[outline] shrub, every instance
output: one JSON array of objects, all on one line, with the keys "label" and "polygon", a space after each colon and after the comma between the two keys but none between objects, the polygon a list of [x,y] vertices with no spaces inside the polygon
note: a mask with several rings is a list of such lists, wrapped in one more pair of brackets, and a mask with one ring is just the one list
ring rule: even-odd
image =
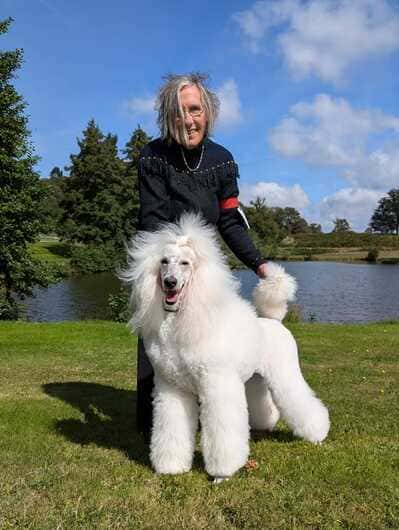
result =
[{"label": "shrub", "polygon": [[113,246],[109,245],[95,246],[97,245],[83,245],[81,246],[76,246],[71,248],[71,264],[74,269],[80,273],[86,274],[110,271],[116,269],[120,257],[118,252]]},{"label": "shrub", "polygon": [[296,304],[291,304],[293,305],[290,305],[287,313],[284,319],[284,323],[296,323],[301,322],[304,320],[303,319],[300,306]]},{"label": "shrub", "polygon": [[117,322],[126,322],[131,318],[131,313],[129,303],[129,294],[126,288],[121,288],[118,294],[113,295],[109,295],[108,302],[108,306],[111,320]]},{"label": "shrub", "polygon": [[375,247],[369,249],[366,259],[369,262],[373,262],[374,264],[377,260],[379,254],[379,250]]},{"label": "shrub", "polygon": [[3,299],[5,300],[0,300],[0,320],[17,320],[22,319],[24,315],[23,306],[12,299],[11,301]]}]

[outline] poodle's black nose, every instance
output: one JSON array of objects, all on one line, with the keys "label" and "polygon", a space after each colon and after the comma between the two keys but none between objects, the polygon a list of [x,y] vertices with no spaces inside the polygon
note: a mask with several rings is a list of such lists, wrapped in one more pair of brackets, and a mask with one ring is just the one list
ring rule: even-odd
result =
[{"label": "poodle's black nose", "polygon": [[164,280],[164,286],[168,289],[173,289],[176,287],[177,283],[177,279],[171,276],[170,277],[166,277]]}]

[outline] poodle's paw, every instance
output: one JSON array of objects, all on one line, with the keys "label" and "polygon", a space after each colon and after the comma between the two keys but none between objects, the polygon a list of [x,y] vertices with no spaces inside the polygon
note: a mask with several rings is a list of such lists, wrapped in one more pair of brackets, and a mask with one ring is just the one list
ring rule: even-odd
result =
[{"label": "poodle's paw", "polygon": [[174,462],[163,462],[157,464],[153,462],[154,468],[157,474],[180,474],[188,472],[191,470],[191,465],[183,465],[177,462],[173,463]]},{"label": "poodle's paw", "polygon": [[192,455],[185,455],[179,454],[174,451],[156,451],[152,450],[150,454],[150,459],[154,469],[159,474],[179,474],[187,472],[191,470],[192,462]]},{"label": "poodle's paw", "polygon": [[229,480],[231,478],[229,477],[219,476],[221,477],[214,477],[213,482],[214,485],[217,485],[221,483]]},{"label": "poodle's paw", "polygon": [[321,444],[328,434],[330,427],[330,423],[328,410],[319,401],[319,406],[314,410],[312,415],[309,420],[301,424],[295,426],[294,430],[294,434],[302,438],[315,444]]}]

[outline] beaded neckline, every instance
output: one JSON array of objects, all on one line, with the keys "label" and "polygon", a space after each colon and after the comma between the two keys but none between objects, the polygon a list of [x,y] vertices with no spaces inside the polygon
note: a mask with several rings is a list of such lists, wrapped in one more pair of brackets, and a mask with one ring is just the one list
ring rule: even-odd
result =
[{"label": "beaded neckline", "polygon": [[183,148],[180,145],[180,149],[184,163],[186,167],[189,172],[194,172],[198,170],[199,169],[202,162],[204,151],[204,144],[202,144],[201,149],[201,154],[197,165],[193,168],[190,167],[186,159]]}]

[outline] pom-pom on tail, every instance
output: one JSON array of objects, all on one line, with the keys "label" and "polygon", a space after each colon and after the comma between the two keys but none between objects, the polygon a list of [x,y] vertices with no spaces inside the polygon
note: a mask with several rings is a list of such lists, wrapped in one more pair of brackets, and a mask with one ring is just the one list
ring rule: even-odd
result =
[{"label": "pom-pom on tail", "polygon": [[296,280],[292,276],[285,272],[284,268],[277,264],[273,263],[267,263],[267,278],[259,280],[253,292],[254,303],[259,316],[269,318],[276,319],[282,321],[287,312],[289,302],[294,300],[297,287]]}]

